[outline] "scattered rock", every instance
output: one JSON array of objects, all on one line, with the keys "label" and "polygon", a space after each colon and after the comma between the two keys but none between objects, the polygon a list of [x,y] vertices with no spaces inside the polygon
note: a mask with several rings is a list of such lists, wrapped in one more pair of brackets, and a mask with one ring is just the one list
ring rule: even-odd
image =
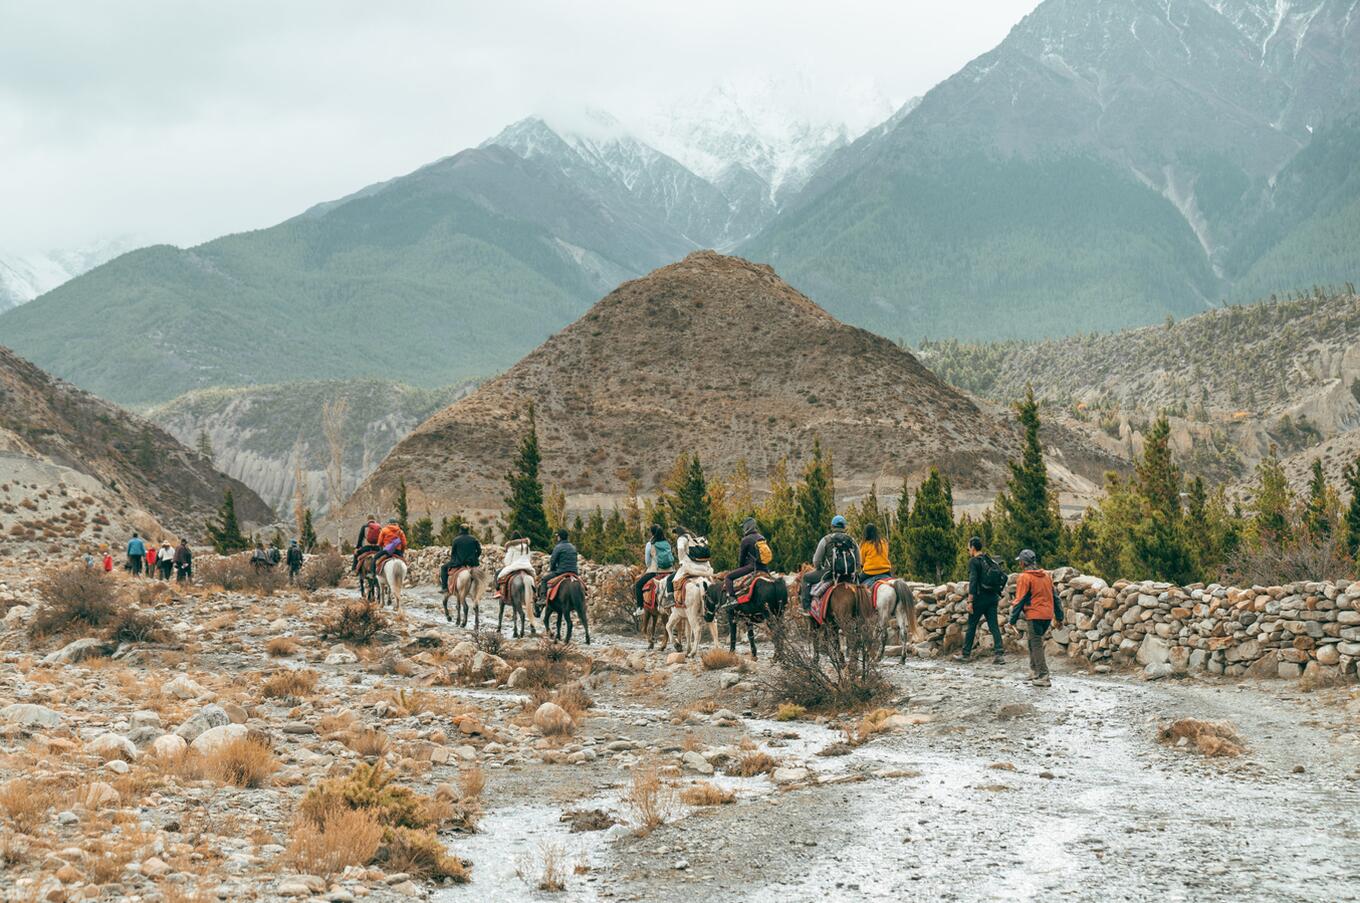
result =
[{"label": "scattered rock", "polygon": [[570,715],[556,703],[550,702],[544,702],[536,710],[533,717],[533,722],[536,728],[545,735],[569,733],[574,727],[574,722]]},{"label": "scattered rock", "polygon": [[243,725],[228,724],[211,728],[199,734],[190,744],[190,748],[195,752],[201,754],[208,754],[232,741],[246,737],[250,731]]},{"label": "scattered rock", "polygon": [[45,664],[75,664],[92,657],[108,656],[113,650],[114,646],[96,638],[88,637],[70,642],[61,649],[50,653],[42,659]]},{"label": "scattered rock", "polygon": [[0,717],[7,722],[26,727],[42,727],[53,728],[59,726],[63,719],[61,714],[49,708],[34,703],[15,703],[0,709]]}]

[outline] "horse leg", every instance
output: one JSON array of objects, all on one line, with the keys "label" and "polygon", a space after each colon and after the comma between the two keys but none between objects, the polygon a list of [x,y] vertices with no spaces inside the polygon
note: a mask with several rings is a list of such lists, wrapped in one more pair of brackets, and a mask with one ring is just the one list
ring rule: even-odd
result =
[{"label": "horse leg", "polygon": [[757,651],[756,646],[754,625],[748,621],[747,626],[747,635],[752,655],[753,661],[757,656]]},{"label": "horse leg", "polygon": [[591,643],[588,622],[588,616],[584,599],[582,599],[578,613],[585,636],[585,643],[588,647]]},{"label": "horse leg", "polygon": [[730,609],[728,610],[729,630],[729,652],[735,653],[738,629],[737,624],[737,617],[735,612]]}]

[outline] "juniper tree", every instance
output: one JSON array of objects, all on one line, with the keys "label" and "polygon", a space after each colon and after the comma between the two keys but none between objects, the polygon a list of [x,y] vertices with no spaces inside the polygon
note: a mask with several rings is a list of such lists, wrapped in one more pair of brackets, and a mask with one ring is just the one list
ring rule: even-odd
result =
[{"label": "juniper tree", "polygon": [[[805,559],[801,558],[800,531],[798,521],[798,501],[797,492],[789,481],[787,460],[781,459],[775,466],[771,477],[770,494],[756,516],[759,526],[770,544],[774,555],[774,569],[782,571],[792,571]],[[741,511],[736,511],[738,522],[746,517]]]},{"label": "juniper tree", "polygon": [[910,547],[908,534],[911,510],[911,491],[906,478],[904,478],[900,489],[898,501],[889,536],[890,558],[901,567],[907,567],[910,560]]},{"label": "juniper tree", "polygon": [[1314,459],[1308,490],[1308,498],[1305,509],[1305,524],[1311,536],[1318,539],[1330,537],[1333,531],[1338,503],[1334,492],[1327,482],[1320,459]]},{"label": "juniper tree", "polygon": [[1257,482],[1252,503],[1253,521],[1260,537],[1282,543],[1288,541],[1291,535],[1291,517],[1294,500],[1285,472],[1272,445],[1269,455],[1259,463],[1257,470]]},{"label": "juniper tree", "polygon": [[1140,571],[1154,578],[1184,584],[1194,579],[1196,569],[1193,552],[1185,532],[1180,494],[1182,482],[1180,471],[1173,461],[1169,441],[1170,429],[1167,417],[1162,414],[1145,434],[1143,458],[1135,465],[1135,487],[1141,502],[1142,514],[1133,526],[1132,537],[1134,558]]},{"label": "juniper tree", "polygon": [[522,439],[511,470],[506,477],[510,492],[505,501],[507,507],[506,538],[526,537],[534,548],[549,549],[553,542],[545,511],[543,487],[539,476],[540,454],[533,411],[530,406],[529,415],[529,429]]},{"label": "juniper tree", "polygon": [[907,533],[911,570],[914,576],[938,583],[951,573],[957,556],[957,550],[951,485],[933,466],[927,478],[917,490]]},{"label": "juniper tree", "polygon": [[399,478],[395,509],[397,517],[397,525],[402,529],[403,533],[409,533],[409,525],[408,520],[409,512],[407,486],[404,477]]},{"label": "juniper tree", "polygon": [[1344,470],[1344,480],[1350,499],[1344,518],[1346,548],[1352,561],[1360,557],[1360,455]]},{"label": "juniper tree", "polygon": [[809,561],[820,538],[827,531],[830,520],[834,514],[834,478],[830,456],[824,453],[818,437],[814,442],[812,457],[803,472],[803,478],[797,490],[798,562]]},{"label": "juniper tree", "polygon": [[432,517],[428,514],[416,520],[412,526],[410,537],[411,548],[424,548],[434,545],[436,539]]},{"label": "juniper tree", "polygon": [[314,526],[311,508],[305,508],[303,514],[299,543],[305,553],[311,553],[318,544],[318,538]]},{"label": "juniper tree", "polygon": [[666,496],[667,505],[673,524],[685,527],[700,535],[707,535],[711,529],[711,507],[704,473],[698,454],[683,456],[677,466],[674,484],[670,487],[671,493]]},{"label": "juniper tree", "polygon": [[1031,386],[1025,398],[1014,406],[1024,431],[1024,444],[1021,458],[1009,464],[1011,473],[1003,490],[997,500],[1001,536],[1015,548],[1005,550],[1009,556],[1024,548],[1033,550],[1041,563],[1051,567],[1060,545],[1061,534],[1057,500],[1050,487],[1039,434],[1040,422],[1037,403]]},{"label": "juniper tree", "polygon": [[250,540],[242,534],[235,510],[234,496],[231,490],[226,490],[215,522],[210,522],[207,526],[208,536],[213,547],[218,554],[226,555],[245,550],[250,547]]}]

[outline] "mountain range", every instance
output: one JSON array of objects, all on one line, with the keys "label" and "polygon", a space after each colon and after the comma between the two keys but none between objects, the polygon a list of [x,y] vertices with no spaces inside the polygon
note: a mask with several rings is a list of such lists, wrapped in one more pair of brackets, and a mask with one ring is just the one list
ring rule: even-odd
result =
[{"label": "mountain range", "polygon": [[24,252],[0,250],[0,312],[27,302],[44,293],[137,246],[139,241],[130,237],[120,237],[77,249],[40,252]]},{"label": "mountain range", "polygon": [[1360,17],[1350,0],[1045,0],[996,47],[877,124],[776,118],[719,90],[686,115],[626,125],[603,113],[523,118],[483,144],[310,210],[278,225],[184,249],[159,245],[120,256],[0,318],[4,339],[47,369],[120,402],[147,406],[196,388],[314,379],[378,378],[431,388],[487,376],[511,364],[617,284],[709,246],[768,263],[839,319],[891,337],[1036,338],[1138,326],[1193,315],[1215,302],[1351,281],[1360,267],[1354,235],[1360,230]]}]

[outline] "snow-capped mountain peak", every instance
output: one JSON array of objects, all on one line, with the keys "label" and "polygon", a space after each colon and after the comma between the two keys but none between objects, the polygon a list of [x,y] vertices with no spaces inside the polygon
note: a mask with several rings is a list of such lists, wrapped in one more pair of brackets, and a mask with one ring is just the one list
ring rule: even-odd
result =
[{"label": "snow-capped mountain peak", "polygon": [[40,252],[0,251],[0,312],[25,303],[143,243],[129,236],[124,236],[99,242],[83,248]]}]

